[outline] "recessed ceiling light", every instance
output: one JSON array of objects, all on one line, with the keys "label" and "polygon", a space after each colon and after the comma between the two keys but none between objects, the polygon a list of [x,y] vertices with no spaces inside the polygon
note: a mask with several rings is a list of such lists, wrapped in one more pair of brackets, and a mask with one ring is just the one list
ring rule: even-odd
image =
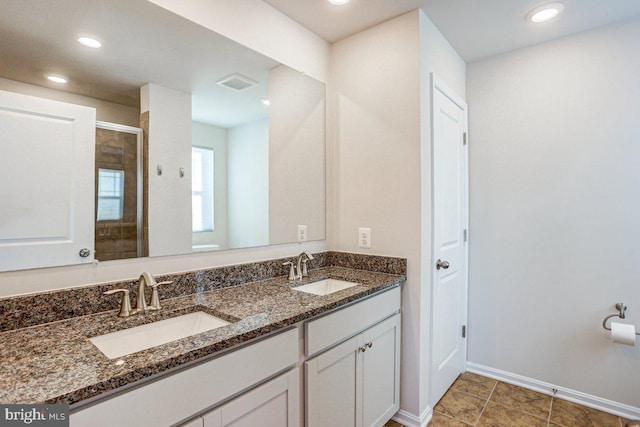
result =
[{"label": "recessed ceiling light", "polygon": [[51,74],[46,75],[46,77],[49,80],[56,83],[60,83],[63,84],[68,82],[67,78],[64,77],[59,75]]},{"label": "recessed ceiling light", "polygon": [[328,0],[329,2],[330,3],[334,5],[342,5],[346,4],[350,2],[350,0]]},{"label": "recessed ceiling light", "polygon": [[528,12],[526,16],[527,20],[534,23],[539,23],[548,21],[554,18],[563,11],[564,7],[563,3],[549,3],[537,7]]},{"label": "recessed ceiling light", "polygon": [[260,99],[260,101],[263,105],[268,106],[270,105],[270,100],[267,98],[264,98]]},{"label": "recessed ceiling light", "polygon": [[85,36],[80,36],[77,40],[80,44],[84,45],[84,46],[96,49],[101,47],[102,43],[98,40],[94,38]]}]

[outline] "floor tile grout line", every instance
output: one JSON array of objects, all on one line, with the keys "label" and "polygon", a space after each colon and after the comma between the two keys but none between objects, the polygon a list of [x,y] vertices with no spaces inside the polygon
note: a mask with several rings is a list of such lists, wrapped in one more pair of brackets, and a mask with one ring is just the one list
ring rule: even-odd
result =
[{"label": "floor tile grout line", "polygon": [[[492,400],[491,403],[494,405],[511,410],[518,413],[535,418],[539,420],[544,420],[544,416],[542,415],[533,413],[533,411],[529,411],[509,405],[509,404]],[[547,422],[549,422],[549,410],[547,410],[548,413],[547,418]]]},{"label": "floor tile grout line", "polygon": [[[436,414],[436,413],[440,416],[442,416],[461,423],[466,425],[470,425],[464,421],[459,420],[456,418],[448,414],[437,411],[434,410],[433,413]],[[475,426],[470,426],[473,427]]]},{"label": "floor tile grout line", "polygon": [[[474,397],[485,400],[489,399],[483,395],[485,393],[474,393],[468,390],[464,390],[459,387],[456,387],[457,379],[448,390],[453,390]],[[495,386],[496,385],[492,386],[492,391]],[[493,381],[498,381],[499,383],[498,379]],[[483,378],[487,378],[489,377],[485,377]]]},{"label": "floor tile grout line", "polygon": [[479,422],[494,392],[499,382],[499,381],[496,380],[496,382],[493,387],[484,405],[480,414],[477,419],[473,425],[475,427]]},{"label": "floor tile grout line", "polygon": [[[491,400],[494,396],[498,385],[501,381],[488,377],[484,377],[484,378],[496,381],[487,398],[481,397],[466,390],[455,390],[454,387],[450,387],[449,390],[454,390],[459,393],[480,400],[486,400],[476,421],[471,424],[458,420],[457,417],[443,413],[439,413],[446,416],[446,418],[453,419],[471,427],[477,427],[488,406],[489,402],[502,406],[510,407],[508,405],[504,405]],[[617,420],[618,427],[624,427],[625,423],[624,418],[618,415],[605,411],[598,410],[568,401],[569,405],[577,407],[587,411],[595,411],[609,416],[613,415]],[[551,421],[552,415],[555,405],[555,399],[565,403],[565,399],[559,399],[557,396],[551,395],[546,427],[552,427]],[[545,418],[539,417],[532,413],[520,409],[519,412],[531,416],[535,417],[542,421]],[[614,420],[609,419],[607,423]],[[609,425],[614,425],[617,423],[615,422]],[[560,424],[552,424],[554,425],[561,426]],[[527,390],[523,387],[517,387],[520,388]],[[434,407],[434,412],[437,412]],[[564,408],[559,411],[564,411]]]}]

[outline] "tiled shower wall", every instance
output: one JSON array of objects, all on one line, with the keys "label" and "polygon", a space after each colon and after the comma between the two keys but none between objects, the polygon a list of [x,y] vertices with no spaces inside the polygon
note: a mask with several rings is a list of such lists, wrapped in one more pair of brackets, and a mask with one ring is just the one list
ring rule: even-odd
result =
[{"label": "tiled shower wall", "polygon": [[95,258],[102,261],[137,257],[137,163],[138,159],[137,150],[137,135],[129,133],[97,128],[96,133],[96,162],[95,179],[96,193],[96,217],[98,208],[98,169],[124,170],[124,187],[123,216],[121,220],[96,221],[95,232]]}]

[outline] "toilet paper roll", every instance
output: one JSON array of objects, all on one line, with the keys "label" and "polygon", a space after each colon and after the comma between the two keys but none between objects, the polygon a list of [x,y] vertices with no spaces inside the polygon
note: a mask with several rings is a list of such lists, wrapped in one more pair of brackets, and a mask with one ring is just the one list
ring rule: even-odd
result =
[{"label": "toilet paper roll", "polygon": [[634,325],[630,324],[624,324],[615,322],[611,322],[611,339],[613,343],[618,343],[633,346],[635,346],[636,342],[636,330]]}]

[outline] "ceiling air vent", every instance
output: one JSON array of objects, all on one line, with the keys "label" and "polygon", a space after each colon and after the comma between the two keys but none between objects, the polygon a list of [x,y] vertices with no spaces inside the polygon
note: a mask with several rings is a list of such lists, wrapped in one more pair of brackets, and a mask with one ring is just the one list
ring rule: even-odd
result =
[{"label": "ceiling air vent", "polygon": [[237,91],[242,91],[255,85],[259,83],[252,79],[242,75],[238,74],[233,74],[218,81],[217,80],[217,84]]}]

